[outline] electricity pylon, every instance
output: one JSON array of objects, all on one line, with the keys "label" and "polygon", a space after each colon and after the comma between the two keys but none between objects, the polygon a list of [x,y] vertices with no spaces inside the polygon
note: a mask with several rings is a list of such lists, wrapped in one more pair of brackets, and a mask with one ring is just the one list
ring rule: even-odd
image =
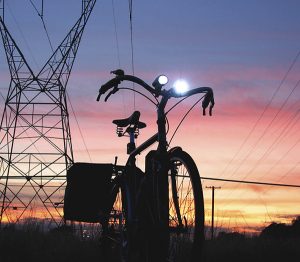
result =
[{"label": "electricity pylon", "polygon": [[73,155],[66,92],[66,88],[83,32],[86,24],[95,4],[96,0],[82,0],[82,13],[76,23],[39,72],[35,74],[30,67],[21,51],[8,30],[0,15],[0,29],[11,78],[1,123],[0,138],[0,225],[6,222],[20,222],[23,218],[34,217],[58,225],[62,223],[62,213],[63,197],[66,180],[66,171],[73,162]]}]

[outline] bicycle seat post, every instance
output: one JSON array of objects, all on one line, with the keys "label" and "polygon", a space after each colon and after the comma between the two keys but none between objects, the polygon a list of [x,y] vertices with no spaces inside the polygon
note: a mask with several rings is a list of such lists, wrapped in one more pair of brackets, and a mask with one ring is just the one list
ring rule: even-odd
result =
[{"label": "bicycle seat post", "polygon": [[129,154],[136,149],[135,140],[136,136],[135,132],[135,128],[133,127],[128,127],[127,130],[128,134],[129,132],[130,141],[127,145],[127,154]]}]

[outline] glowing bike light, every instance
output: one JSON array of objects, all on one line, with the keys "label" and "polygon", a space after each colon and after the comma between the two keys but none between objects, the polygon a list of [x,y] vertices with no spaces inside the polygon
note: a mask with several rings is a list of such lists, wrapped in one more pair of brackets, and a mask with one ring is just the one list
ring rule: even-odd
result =
[{"label": "glowing bike light", "polygon": [[160,85],[164,85],[168,83],[168,79],[167,76],[163,75],[161,75],[158,77],[158,81]]},{"label": "glowing bike light", "polygon": [[177,80],[174,84],[175,91],[180,94],[182,94],[188,91],[189,87],[188,83],[184,80],[181,79]]},{"label": "glowing bike light", "polygon": [[156,88],[157,89],[161,89],[162,87],[163,86],[167,84],[168,83],[168,79],[167,76],[163,75],[159,75],[154,81],[152,84],[152,86]]}]

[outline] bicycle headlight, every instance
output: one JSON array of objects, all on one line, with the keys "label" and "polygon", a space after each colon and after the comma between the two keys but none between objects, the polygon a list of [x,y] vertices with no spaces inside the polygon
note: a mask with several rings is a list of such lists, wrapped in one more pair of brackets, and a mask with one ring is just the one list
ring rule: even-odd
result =
[{"label": "bicycle headlight", "polygon": [[174,86],[176,93],[182,94],[188,91],[189,87],[188,83],[184,80],[181,79],[177,80],[174,84]]},{"label": "bicycle headlight", "polygon": [[163,75],[159,75],[153,82],[152,85],[155,89],[159,89],[159,91],[162,87],[163,86],[167,84],[168,83],[168,79],[167,76]]}]

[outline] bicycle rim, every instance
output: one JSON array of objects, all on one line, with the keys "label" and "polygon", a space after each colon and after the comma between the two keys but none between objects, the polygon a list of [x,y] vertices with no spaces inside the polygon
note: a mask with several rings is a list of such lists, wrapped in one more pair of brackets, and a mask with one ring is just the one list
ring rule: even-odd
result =
[{"label": "bicycle rim", "polygon": [[171,168],[169,172],[169,228],[170,232],[169,255],[169,262],[194,261],[199,261],[204,238],[204,208],[202,187],[198,170],[192,158],[185,152],[180,150],[179,150],[177,150],[171,153]]}]

